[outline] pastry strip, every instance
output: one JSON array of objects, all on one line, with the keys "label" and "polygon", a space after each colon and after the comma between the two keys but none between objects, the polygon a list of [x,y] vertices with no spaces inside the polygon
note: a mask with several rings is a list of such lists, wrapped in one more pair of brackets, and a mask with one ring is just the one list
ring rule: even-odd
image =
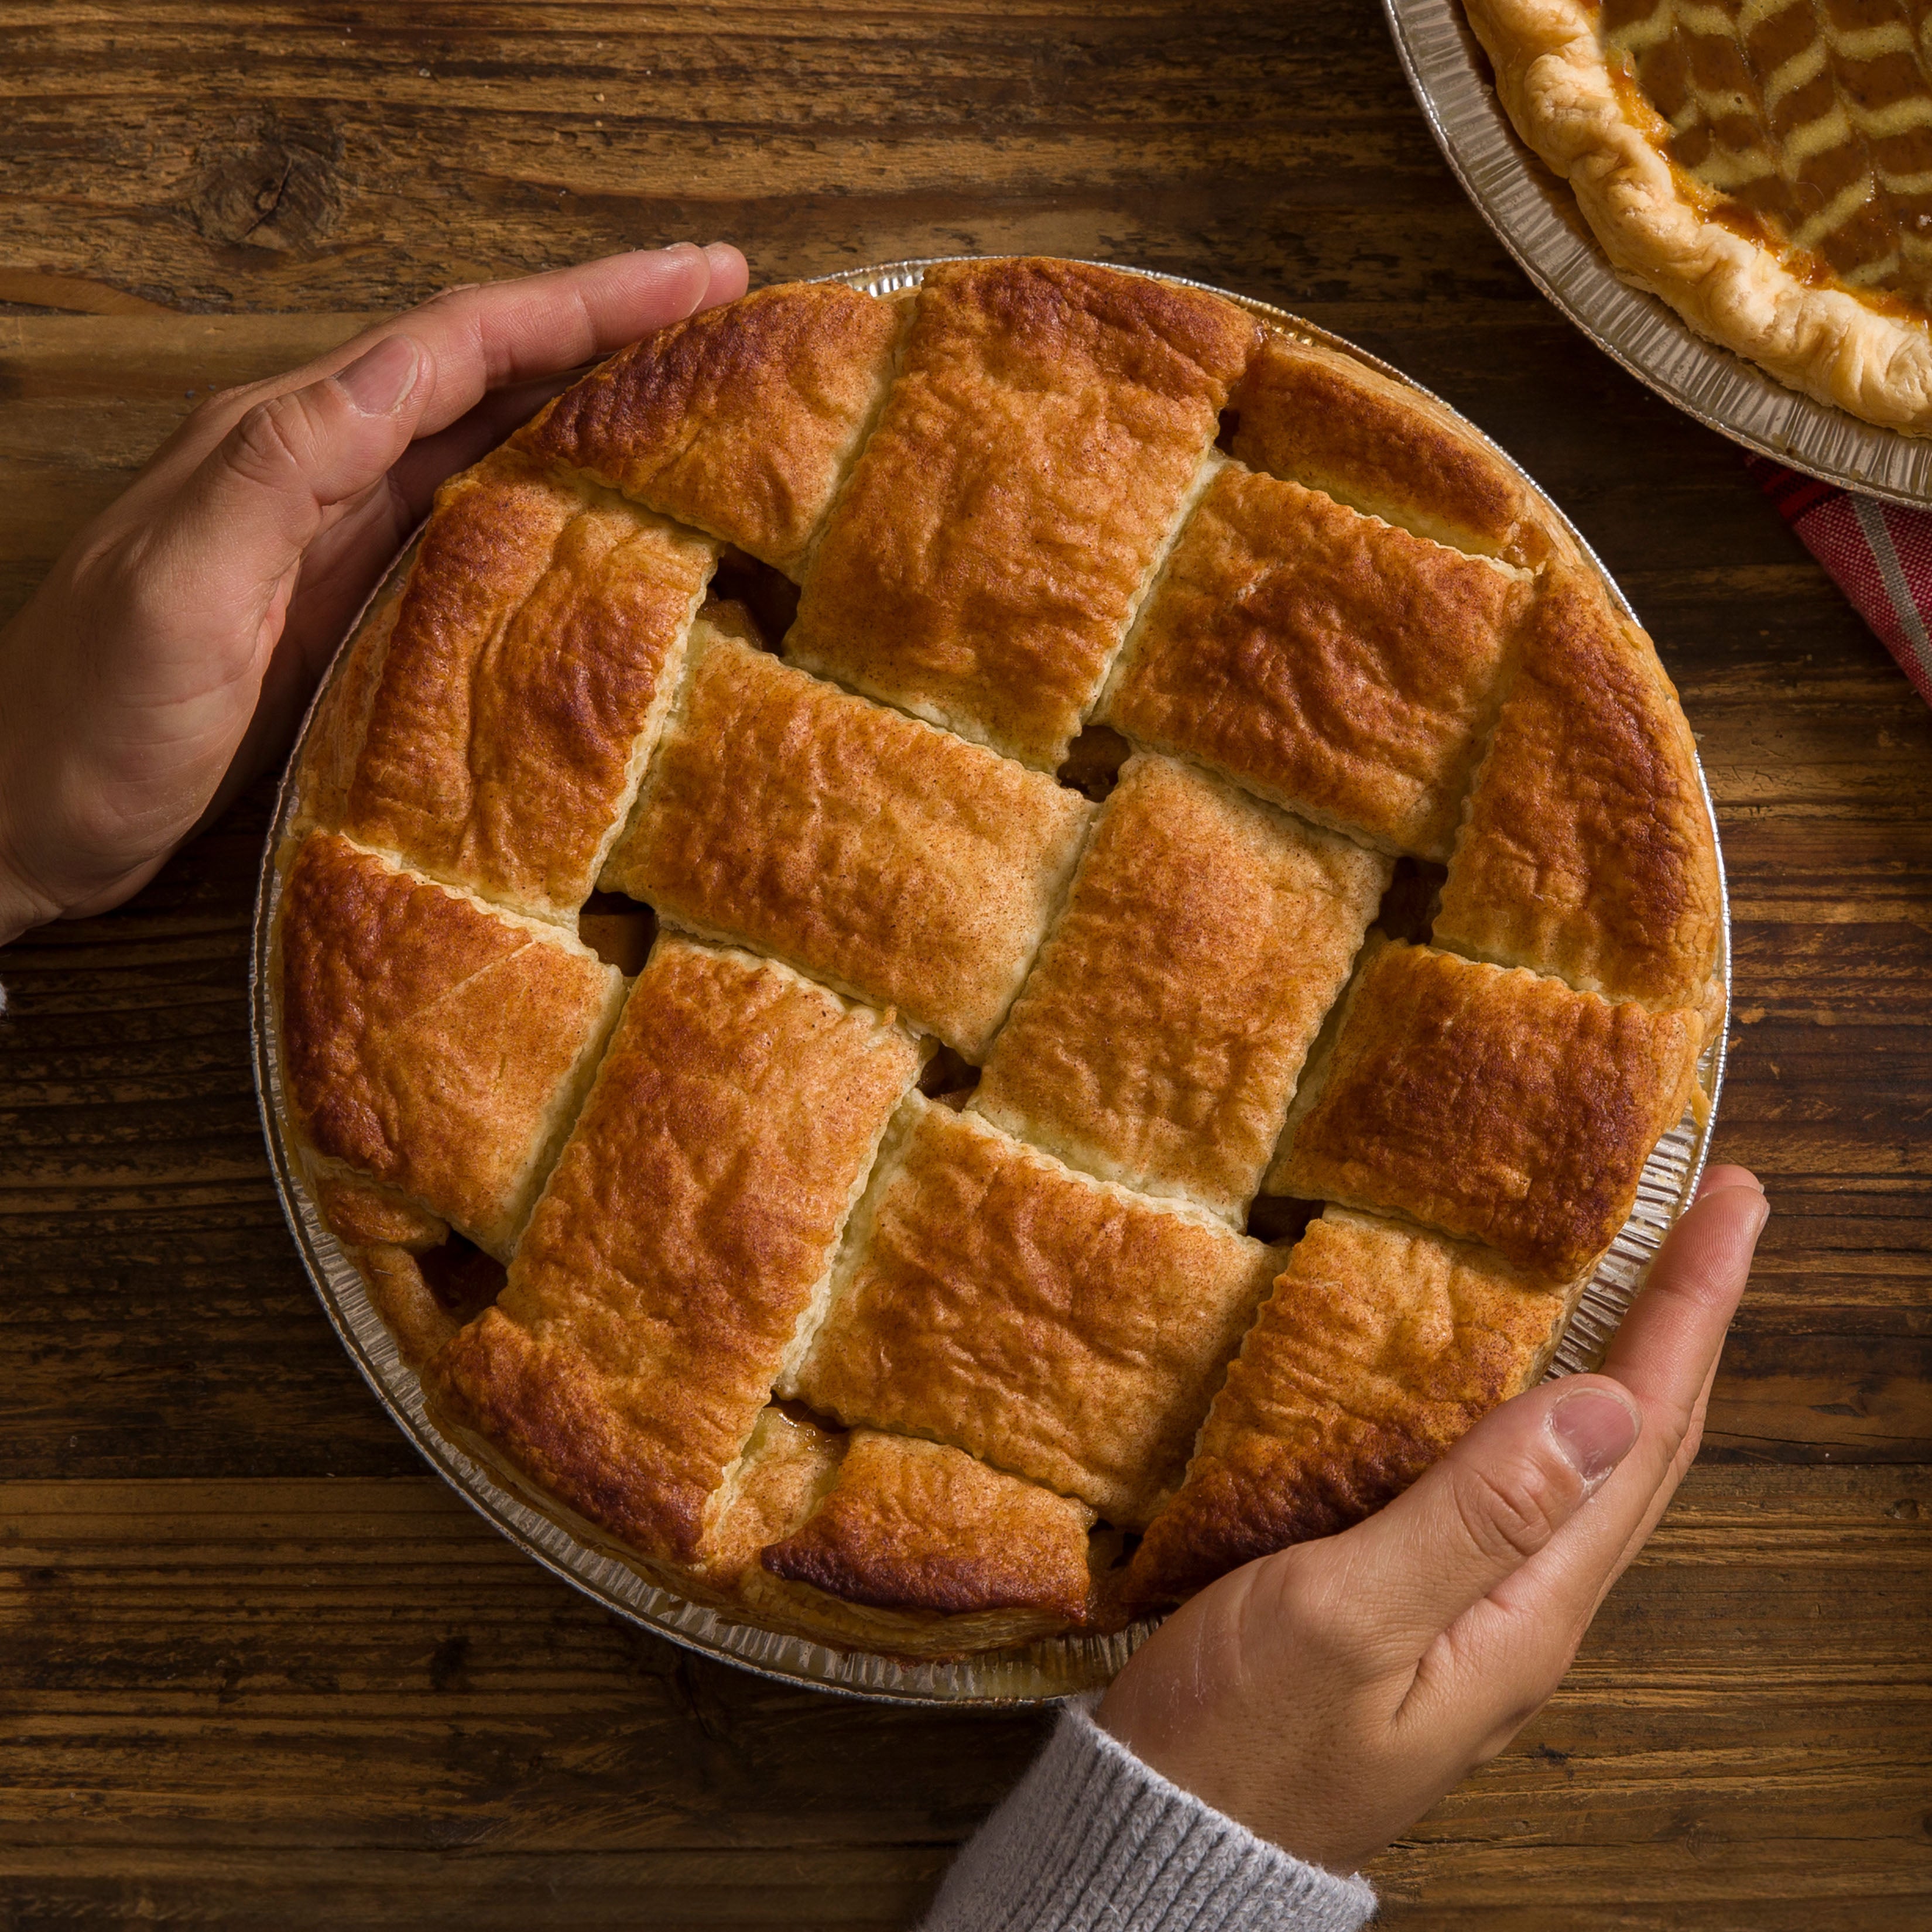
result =
[{"label": "pastry strip", "polygon": [[607,865],[602,881],[692,929],[766,949],[825,981],[898,1010],[970,1058],[977,1058],[1003,1018],[1062,897],[1094,808],[1042,775],[797,671],[776,658],[700,627],[686,687],[628,827]]},{"label": "pastry strip", "polygon": [[1266,798],[1384,850],[1445,859],[1484,734],[1492,719],[1528,580],[1504,566],[1427,542],[1340,505],[1322,494],[1223,464],[1182,533],[1100,707],[1099,718],[1140,743],[1198,758]]},{"label": "pastry strip", "polygon": [[1336,835],[1312,827],[1179,761],[1142,754],[1129,759],[1101,812],[1060,918],[990,1053],[971,1108],[997,1125],[1096,1175],[1148,1192],[1185,1198],[1238,1223],[1274,1151],[1306,1050],[1345,982],[1390,871],[1388,861]]},{"label": "pastry strip", "polygon": [[884,394],[908,304],[876,299],[834,284],[795,284],[767,290],[656,332],[612,358],[554,401],[511,441],[536,460],[574,467],[665,514],[710,532],[795,578]]},{"label": "pastry strip", "polygon": [[622,976],[558,928],[491,909],[470,897],[409,873],[335,834],[314,833],[302,844],[281,888],[275,956],[287,1102],[298,1133],[322,1155],[338,1159],[404,1193],[500,1258],[507,1256],[562,1136],[582,1099],[622,996]]},{"label": "pastry strip", "polygon": [[1708,1036],[1718,1022],[1718,950],[1722,922],[1721,887],[1691,734],[1648,641],[1622,619],[1600,585],[1579,573],[1561,572],[1546,580],[1526,624],[1521,668],[1504,704],[1451,859],[1432,934],[1436,943],[1506,965],[1527,967],[1614,999],[1636,999],[1654,1008],[1697,1007]]},{"label": "pastry strip", "polygon": [[538,917],[573,919],[628,812],[676,682],[686,638],[716,561],[716,545],[603,493],[560,482],[502,451],[442,487],[376,666],[350,668],[374,680],[339,828],[421,871]]},{"label": "pastry strip", "polygon": [[793,660],[1046,770],[1057,769],[1106,673],[1215,435],[1218,413],[1256,337],[1252,322],[1219,298],[1076,262],[1011,260],[938,265],[926,273],[900,374],[815,554],[786,648]]},{"label": "pastry strip", "polygon": [[1519,473],[1466,423],[1421,392],[1378,374],[1351,355],[1269,334],[1232,398],[1238,419],[1230,452],[1249,467],[1320,490],[1340,502],[1440,544],[1532,567],[1569,545]]},{"label": "pastry strip", "polygon": [[1090,1504],[1111,1522],[1138,1524],[1174,1483],[1225,1364],[1280,1263],[1276,1254],[1210,1216],[1091,1179],[984,1124],[910,1096],[851,1228],[835,1278],[830,1312],[796,1376],[781,1389],[846,1422],[930,1436]]},{"label": "pastry strip", "polygon": [[1274,1550],[1341,1531],[1398,1494],[1487,1412],[1536,1381],[1558,1342],[1568,1309],[1564,1298],[1538,1292],[1497,1255],[1418,1230],[1330,1208],[1299,1241],[1214,1400],[1180,1491],[1150,1525],[1129,1570],[1129,1593],[1144,1600],[1176,1601],[1236,1566]]},{"label": "pastry strip", "polygon": [[1323,1066],[1312,1070],[1292,1108],[1282,1150],[1266,1181],[1268,1192],[1388,1211],[1487,1244],[1546,1285],[1564,1285],[1588,1273],[1630,1214],[1645,1162],[1660,1135],[1681,1118],[1691,1093],[1701,1034],[1695,1016],[1610,1003],[1552,980],[1474,962],[1425,947],[1371,940]]},{"label": "pastry strip", "polygon": [[958,1450],[916,1438],[855,1431],[831,1488],[818,1508],[791,1534],[764,1550],[760,1564],[769,1575],[877,1609],[956,1615],[998,1611],[1034,1611],[1048,1628],[1086,1622],[1090,1589],[1087,1548],[1094,1514],[1085,1505],[987,1466]]},{"label": "pastry strip", "polygon": [[886,1016],[849,1004],[776,963],[664,936],[635,985],[581,1118],[517,1249],[503,1294],[432,1364],[427,1378],[439,1406],[581,1514],[652,1558],[696,1561],[724,1490],[794,1340],[817,1312],[841,1230],[892,1110],[917,1074],[917,1048]]}]

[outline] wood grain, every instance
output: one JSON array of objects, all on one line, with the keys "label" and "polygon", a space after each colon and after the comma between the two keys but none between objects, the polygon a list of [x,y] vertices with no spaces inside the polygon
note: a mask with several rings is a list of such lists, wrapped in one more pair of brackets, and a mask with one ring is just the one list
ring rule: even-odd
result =
[{"label": "wood grain", "polygon": [[[84,1870],[96,1896],[138,1876],[158,1908],[222,1904],[290,1925],[422,1922],[402,1853],[413,1844],[440,1851],[436,1910],[451,1922],[508,1925],[565,1871],[574,1923],[618,1924],[637,1899],[692,1891],[675,1923],[730,1919],[713,1887],[759,1898],[751,1923],[800,1909],[800,1887],[829,1886],[847,1923],[904,1910],[1038,1739],[1039,1719],[884,1710],[800,1694],[690,1660],[560,1589],[436,1485],[419,1479],[169,1480],[0,1484],[18,1641],[1,1678],[10,1714],[9,1782],[0,1797],[0,1883]],[[1532,1923],[1568,1908],[1636,1909],[1616,1924],[1676,1924],[1660,1908],[1690,1903],[1747,1910],[1857,1907],[1864,1925],[1907,1924],[1932,1876],[1923,1816],[1932,1798],[1932,1699],[1922,1668],[1932,1630],[1932,1480],[1924,1471],[1706,1468],[1694,1472],[1676,1510],[1600,1618],[1567,1687],[1510,1753],[1450,1800],[1379,1869],[1390,1924]],[[212,1830],[224,1840],[218,1862],[194,1862]],[[1856,1865],[1820,1864],[1827,1844]]]},{"label": "wood grain", "polygon": [[[0,616],[18,607],[70,535],[209,389],[272,374],[435,288],[684,235],[740,241],[762,280],[913,254],[1032,248],[1168,267],[1285,304],[1394,359],[1492,432],[1566,507],[1633,597],[1682,691],[1720,814],[1734,910],[1733,1050],[1716,1150],[1765,1174],[1777,1212],[1718,1388],[1706,1457],[1653,1546],[1610,1600],[1564,1694],[1516,1744],[1379,1862],[1390,1925],[1451,1928],[1907,1928],[1932,1913],[1927,1670],[1932,1511],[1932,717],[1750,482],[1732,450],[1641,390],[1544,305],[1462,200],[1407,94],[1371,0],[1316,5],[536,7],[1,4]],[[10,1924],[908,1925],[957,1844],[1022,1768],[1042,1721],[846,1704],[699,1661],[604,1616],[504,1546],[428,1476],[354,1375],[302,1280],[262,1159],[246,1042],[247,932],[267,794],[259,790],[121,912],[30,936],[0,956],[12,1009],[0,1022],[0,1564],[6,1780],[0,1786],[0,1916]]]}]

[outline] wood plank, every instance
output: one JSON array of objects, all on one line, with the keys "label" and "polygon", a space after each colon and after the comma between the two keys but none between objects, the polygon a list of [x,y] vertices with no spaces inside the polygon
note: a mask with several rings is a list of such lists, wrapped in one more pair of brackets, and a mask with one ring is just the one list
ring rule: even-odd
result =
[{"label": "wood plank", "polygon": [[182,307],[378,307],[417,298],[446,283],[683,235],[734,239],[781,274],[918,254],[1004,247],[1263,272],[1304,296],[1342,284],[1359,296],[1412,286],[1425,264],[1442,292],[1522,297],[1495,244],[1468,249],[1475,229],[1416,116],[1372,10],[1358,4],[1288,14],[1261,0],[1192,12],[1158,5],[974,8],[931,2],[885,10],[763,4],[362,10],[352,16],[148,2],[104,16],[79,4],[40,8],[13,34],[5,76],[16,186],[0,210],[0,254]]},{"label": "wood plank", "polygon": [[[655,1925],[763,1924],[790,1910],[846,1924],[899,1923],[1039,1742],[1042,1718],[866,1706],[772,1684],[675,1650],[602,1613],[503,1544],[436,1481],[409,1478],[0,1484],[10,1778],[0,1792],[0,1894],[34,1924],[35,1899],[85,1923],[196,1904],[285,1924],[512,1924],[511,1906],[545,1895],[575,1923],[606,1924],[626,1889]],[[1893,1924],[1885,1902],[1924,1898],[1932,1855],[1921,1824],[1932,1790],[1924,1657],[1932,1630],[1932,1469],[1698,1468],[1650,1548],[1612,1597],[1563,1693],[1517,1742],[1376,1866],[1396,1924],[1460,1923],[1465,1912],[1558,1910],[1580,1927],[1664,1923],[1642,1912],[1670,1900],[1708,1904],[1708,1924],[1796,1922],[1748,1915],[1806,1900],[1817,1924]]]},{"label": "wood plank", "polygon": [[[432,1854],[387,1849],[225,1849],[216,1852],[89,1846],[82,1871],[70,1848],[0,1847],[0,1893],[14,1928],[149,1923],[270,1925],[283,1932],[338,1932],[340,1928],[460,1928],[460,1932],[526,1932],[533,1923],[670,1932],[738,1932],[740,1928],[909,1927],[921,1916],[952,1854],[951,1846],[873,1852],[846,1846],[830,1851],[758,1847],[720,1852],[598,1850],[563,1855],[475,1851],[458,1841]],[[583,1820],[587,1832],[603,1822],[594,1810]]]}]

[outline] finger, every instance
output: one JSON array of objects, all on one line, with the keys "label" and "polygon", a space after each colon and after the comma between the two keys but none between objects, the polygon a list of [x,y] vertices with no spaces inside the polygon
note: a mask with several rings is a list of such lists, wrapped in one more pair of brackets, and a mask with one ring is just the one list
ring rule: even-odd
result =
[{"label": "finger", "polygon": [[1765,1191],[1762,1183],[1752,1171],[1737,1163],[1720,1163],[1706,1170],[1696,1191],[1696,1198],[1733,1186],[1747,1186],[1762,1195]]},{"label": "finger", "polygon": [[418,438],[404,454],[392,473],[392,490],[400,525],[398,541],[428,514],[436,490],[448,477],[476,463],[594,365],[580,364],[554,375],[490,392],[463,416],[439,432]]},{"label": "finger", "polygon": [[1493,1588],[1490,1604],[1528,1669],[1541,1650],[1554,1658],[1586,1624],[1616,1577],[1634,1556],[1666,1508],[1691,1460],[1727,1325],[1747,1279],[1753,1246],[1768,1210],[1754,1180],[1742,1170],[1718,1171],[1666,1240],[1606,1360],[1601,1378],[1624,1387],[1645,1416],[1641,1439],[1586,1510],[1574,1516],[1535,1556]]},{"label": "finger", "polygon": [[[1428,1733],[1450,1712],[1459,1729],[1476,1740],[1471,1765],[1484,1762],[1502,1750],[1560,1684],[1590,1624],[1614,1584],[1640,1551],[1670,1505],[1682,1474],[1694,1456],[1694,1430],[1681,1444],[1664,1480],[1655,1485],[1642,1517],[1618,1549],[1614,1546],[1618,1522],[1603,1500],[1573,1516],[1540,1552],[1463,1614],[1424,1652],[1398,1712],[1402,1720]],[[1714,1378],[1714,1364],[1699,1406]]]},{"label": "finger", "polygon": [[1426,1728],[1451,1709],[1464,1729],[1483,1739],[1472,1763],[1500,1750],[1560,1683],[1597,1609],[1662,1518],[1695,1454],[1725,1333],[1748,1276],[1751,1252],[1767,1210],[1756,1180],[1742,1168],[1713,1169],[1694,1204],[1667,1239],[1606,1364],[1642,1409],[1646,1425],[1637,1443],[1589,1504],[1557,1528],[1547,1542],[1452,1622],[1424,1653],[1401,1708],[1405,1720]]},{"label": "finger", "polygon": [[[1336,1543],[1351,1546],[1350,1562],[1372,1575],[1378,1598],[1398,1610],[1389,1624],[1393,1642],[1412,1643],[1443,1630],[1479,1600],[1498,1590],[1535,1603],[1556,1624],[1586,1618],[1632,1538],[1667,1501],[1682,1470],[1676,1466],[1748,1274],[1751,1251],[1767,1209],[1754,1178],[1741,1168],[1718,1168],[1666,1241],[1598,1377],[1568,1377],[1508,1402],[1482,1421],[1405,1494]],[[1615,1476],[1566,1474],[1543,1424],[1568,1392],[1590,1388],[1623,1397],[1642,1425],[1624,1445]],[[1575,1522],[1585,1484],[1601,1482],[1604,1492]],[[1604,1410],[1598,1419],[1610,1428],[1616,1418]]]},{"label": "finger", "polygon": [[1708,1176],[1696,1199],[1671,1232],[1650,1268],[1645,1286],[1611,1340],[1601,1368],[1672,1424],[1668,1445],[1672,1451],[1688,1426],[1693,1408],[1744,1291],[1755,1245],[1769,1214],[1768,1205],[1754,1178],[1740,1168],[1720,1168]]},{"label": "finger", "polygon": [[743,260],[736,250],[715,244],[716,253],[681,243],[672,248],[608,259],[549,274],[458,292],[427,304],[405,320],[412,332],[423,332],[434,368],[435,384],[424,411],[424,429],[431,434],[459,418],[492,389],[535,380],[603,356],[640,337],[744,292]]},{"label": "finger", "polygon": [[335,375],[255,404],[189,476],[155,524],[147,550],[152,564],[164,574],[172,569],[197,578],[196,594],[220,596],[220,608],[266,617],[274,596],[286,594],[305,551],[335,510],[376,488],[409,444],[420,421],[429,376],[428,356],[412,336],[388,336]]},{"label": "finger", "polygon": [[421,421],[424,434],[434,434],[461,417],[490,389],[543,378],[599,358],[655,330],[743,293],[748,278],[743,256],[729,244],[680,243],[662,250],[638,250],[536,275],[452,290],[360,334],[309,364],[262,382],[225,394],[194,414],[158,454],[149,472],[187,466],[200,460],[247,410],[271,397],[310,386],[338,372],[391,334],[405,332],[420,342],[434,368]]},{"label": "finger", "polygon": [[1658,1484],[1640,1521],[1631,1531],[1598,1588],[1589,1610],[1592,1617],[1610,1592],[1647,1542],[1669,1508],[1684,1474],[1694,1461],[1701,1442],[1702,1424],[1721,1358],[1714,1360],[1693,1409],[1691,1424],[1679,1444],[1664,1480]]},{"label": "finger", "polygon": [[[1682,1479],[1696,1459],[1700,1449],[1710,1402],[1722,1360],[1721,1348],[1712,1359],[1691,1410],[1690,1422],[1680,1441],[1664,1481],[1660,1484],[1639,1524],[1634,1528],[1598,1592],[1595,1605],[1598,1605],[1648,1540],[1668,1508]],[[1745,1176],[1755,1186],[1754,1177]]]},{"label": "finger", "polygon": [[1484,1418],[1404,1493],[1329,1546],[1346,1564],[1349,1589],[1374,1606],[1377,1644],[1386,1663],[1412,1664],[1432,1640],[1544,1548],[1630,1452],[1642,1426],[1640,1409],[1619,1386],[1604,1378],[1576,1376],[1540,1386],[1504,1404]]},{"label": "finger", "polygon": [[1641,1442],[1586,1513],[1502,1590],[1504,1595],[1534,1601],[1542,1615],[1591,1608],[1664,1511],[1694,1454],[1696,1433],[1730,1319],[1744,1288],[1755,1242],[1768,1210],[1755,1181],[1740,1169],[1718,1170],[1666,1240],[1607,1352],[1600,1375],[1625,1388],[1645,1416]]}]

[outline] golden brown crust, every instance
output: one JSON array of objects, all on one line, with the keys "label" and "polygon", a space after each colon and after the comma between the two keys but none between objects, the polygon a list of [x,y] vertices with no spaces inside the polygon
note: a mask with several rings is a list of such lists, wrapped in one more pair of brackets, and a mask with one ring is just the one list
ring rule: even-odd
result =
[{"label": "golden brown crust", "polygon": [[834,1279],[832,1310],[794,1382],[781,1388],[843,1421],[929,1436],[1089,1503],[1116,1524],[1138,1523],[1176,1479],[1222,1369],[1278,1263],[1274,1252],[1198,1212],[1152,1201],[1083,1175],[970,1116],[958,1114],[910,1096],[852,1226]]},{"label": "golden brown crust", "polygon": [[1380,374],[1351,356],[1269,333],[1232,398],[1239,419],[1230,453],[1250,467],[1318,490],[1342,502],[1440,544],[1534,567],[1566,541],[1516,470],[1459,417],[1414,389]]},{"label": "golden brown crust", "polygon": [[584,1515],[652,1556],[690,1560],[698,1556],[712,1504],[740,1455],[800,1326],[821,1291],[838,1235],[892,1111],[918,1072],[917,1048],[888,1018],[847,1003],[778,964],[664,938],[635,985],[583,1114],[520,1241],[499,1302],[443,1352],[428,1376],[437,1402]]},{"label": "golden brown crust", "polygon": [[682,925],[766,948],[827,982],[897,1008],[970,1058],[981,1054],[1019,986],[1071,872],[1094,808],[1044,776],[808,676],[767,655],[722,638],[697,645],[677,714],[664,734],[633,818],[607,865],[603,880]]},{"label": "golden brown crust", "polygon": [[334,834],[315,833],[301,846],[283,886],[278,934],[278,980],[286,1097],[298,1133],[316,1148],[408,1195],[500,1256],[508,1255],[565,1126],[574,1112],[622,998],[622,977],[555,929],[494,913],[472,899],[401,870]]},{"label": "golden brown crust", "polygon": [[442,487],[380,663],[339,829],[420,870],[538,916],[569,918],[583,900],[628,807],[676,681],[686,634],[715,562],[716,545],[609,497],[560,482],[502,451]]},{"label": "golden brown crust", "polygon": [[[1141,1604],[1167,1603],[1260,1550],[1335,1529],[1382,1502],[1543,1364],[1582,1273],[1623,1216],[1645,1154],[1681,1108],[1714,974],[1720,886],[1689,741],[1666,680],[1532,490],[1451,413],[1337,354],[1271,339],[1216,299],[1079,265],[998,261],[934,270],[920,310],[826,290],[770,291],[627,351],[447,491],[406,584],[363,623],[313,725],[271,958],[297,1156],[448,1436],[578,1539],[693,1601],[777,1632],[906,1658],[945,1658],[1124,1624],[1130,1532],[1151,1525],[1131,1575]],[[1430,947],[1359,944],[1393,852],[1454,858]],[[1286,1114],[1270,1186],[1378,1210],[1379,1220],[1329,1208],[1255,1317],[1284,1256],[1234,1229]],[[704,595],[726,539],[809,581],[789,646],[832,676],[771,654],[796,594],[746,556]],[[971,736],[1053,766],[1099,686],[1140,750],[1096,722],[1061,783]],[[956,1048],[909,1094],[925,1053],[895,1013]],[[608,1055],[622,985],[597,956],[641,972]],[[1210,448],[1222,400],[1238,460]]]},{"label": "golden brown crust", "polygon": [[885,391],[904,308],[832,284],[792,284],[766,290],[658,332],[611,358],[553,402],[512,442],[535,458],[579,469],[658,511],[716,535],[794,576]]},{"label": "golden brown crust", "polygon": [[496,1298],[506,1274],[500,1263],[466,1243],[422,1250],[379,1243],[346,1250],[364,1279],[370,1302],[390,1330],[404,1363],[419,1372],[452,1338]]},{"label": "golden brown crust", "polygon": [[[850,1437],[827,1430],[789,1406],[774,1405],[763,1412],[718,1508],[696,1565],[658,1565],[620,1550],[646,1573],[700,1601],[713,1602],[734,1618],[809,1641],[912,1658],[947,1659],[1024,1643],[1066,1630],[1067,1622],[1054,1610],[1030,1608],[970,1610],[953,1614],[920,1609],[896,1610],[848,1601],[808,1584],[782,1579],[758,1560],[765,1546],[787,1541],[818,1510],[838,1476]],[[1094,1597],[1093,1610],[1108,1618],[1107,1628],[1122,1627],[1116,1588]],[[599,1532],[587,1524],[584,1531],[594,1540]]]},{"label": "golden brown crust", "polygon": [[1388,862],[1333,834],[1314,830],[1174,760],[1138,754],[1127,761],[1097,820],[1061,917],[990,1054],[971,1107],[995,1124],[1106,1179],[1156,1194],[1178,1196],[1238,1222],[1274,1150],[1306,1052],[1344,982],[1390,874]]},{"label": "golden brown crust", "polygon": [[1269,1552],[1342,1530],[1399,1494],[1486,1412],[1534,1382],[1556,1346],[1568,1310],[1562,1298],[1536,1292],[1498,1256],[1434,1235],[1332,1208],[1307,1228],[1216,1396],[1181,1490],[1150,1526],[1130,1568],[1129,1592],[1145,1601],[1178,1601],[1229,1569]]},{"label": "golden brown crust", "polygon": [[1320,493],[1224,464],[1182,533],[1102,703],[1100,718],[1134,740],[1196,757],[1266,797],[1386,850],[1445,858],[1482,735],[1492,717],[1527,584],[1516,572],[1423,540],[1348,508]]},{"label": "golden brown crust", "polygon": [[1666,300],[1694,329],[1754,360],[1782,382],[1876,423],[1932,434],[1932,338],[1922,316],[1884,313],[1849,288],[1831,286],[1818,259],[1799,249],[1772,245],[1720,218],[1724,200],[1672,164],[1660,146],[1670,132],[1612,70],[1598,34],[1598,0],[1466,0],[1471,23],[1493,63],[1498,95],[1520,136],[1574,190],[1579,206],[1620,277]]},{"label": "golden brown crust", "polygon": [[1629,1215],[1644,1163],[1660,1136],[1681,1118],[1693,1088],[1701,1031],[1694,1016],[1610,1003],[1552,980],[1408,944],[1370,941],[1325,1065],[1298,1096],[1282,1152],[1266,1183],[1270,1192],[1394,1213],[1492,1246],[1518,1267],[1550,1284],[1567,1284],[1588,1271]]},{"label": "golden brown crust", "polygon": [[1220,298],[1114,270],[1065,262],[1008,260],[941,265],[926,272],[901,373],[815,554],[786,649],[794,660],[1047,770],[1057,767],[1100,683],[1215,433],[1218,414],[1256,338],[1252,322]]},{"label": "golden brown crust", "polygon": [[1563,572],[1546,579],[1526,625],[1521,668],[1504,706],[1450,862],[1432,935],[1439,944],[1498,962],[1556,975],[1580,987],[1660,1009],[1712,1004],[1723,904],[1716,853],[1688,726],[1648,641],[1624,622],[1594,579]]},{"label": "golden brown crust", "polygon": [[794,1407],[773,1404],[761,1410],[737,1463],[728,1476],[724,1491],[712,1510],[694,1572],[709,1586],[736,1595],[762,1573],[758,1562],[764,1548],[793,1534],[818,1507],[834,1480],[849,1440],[845,1432],[828,1430]]},{"label": "golden brown crust", "polygon": [[342,663],[330,677],[320,698],[304,752],[294,828],[298,833],[316,827],[334,829],[342,825],[370,712],[379,688],[384,658],[401,608],[404,587],[421,550],[418,541],[400,561],[406,574],[364,614],[344,650]]},{"label": "golden brown crust", "polygon": [[307,1178],[317,1207],[333,1234],[346,1245],[358,1247],[382,1244],[418,1254],[442,1244],[451,1234],[448,1222],[393,1188],[387,1187],[338,1161],[310,1160]]},{"label": "golden brown crust", "polygon": [[1086,1622],[1090,1587],[1087,1547],[1094,1513],[1082,1504],[990,1468],[956,1449],[908,1438],[856,1430],[825,1500],[796,1531],[764,1550],[761,1564],[771,1575],[873,1608],[954,1615],[1005,1610],[1040,1611],[1060,1625]]}]

